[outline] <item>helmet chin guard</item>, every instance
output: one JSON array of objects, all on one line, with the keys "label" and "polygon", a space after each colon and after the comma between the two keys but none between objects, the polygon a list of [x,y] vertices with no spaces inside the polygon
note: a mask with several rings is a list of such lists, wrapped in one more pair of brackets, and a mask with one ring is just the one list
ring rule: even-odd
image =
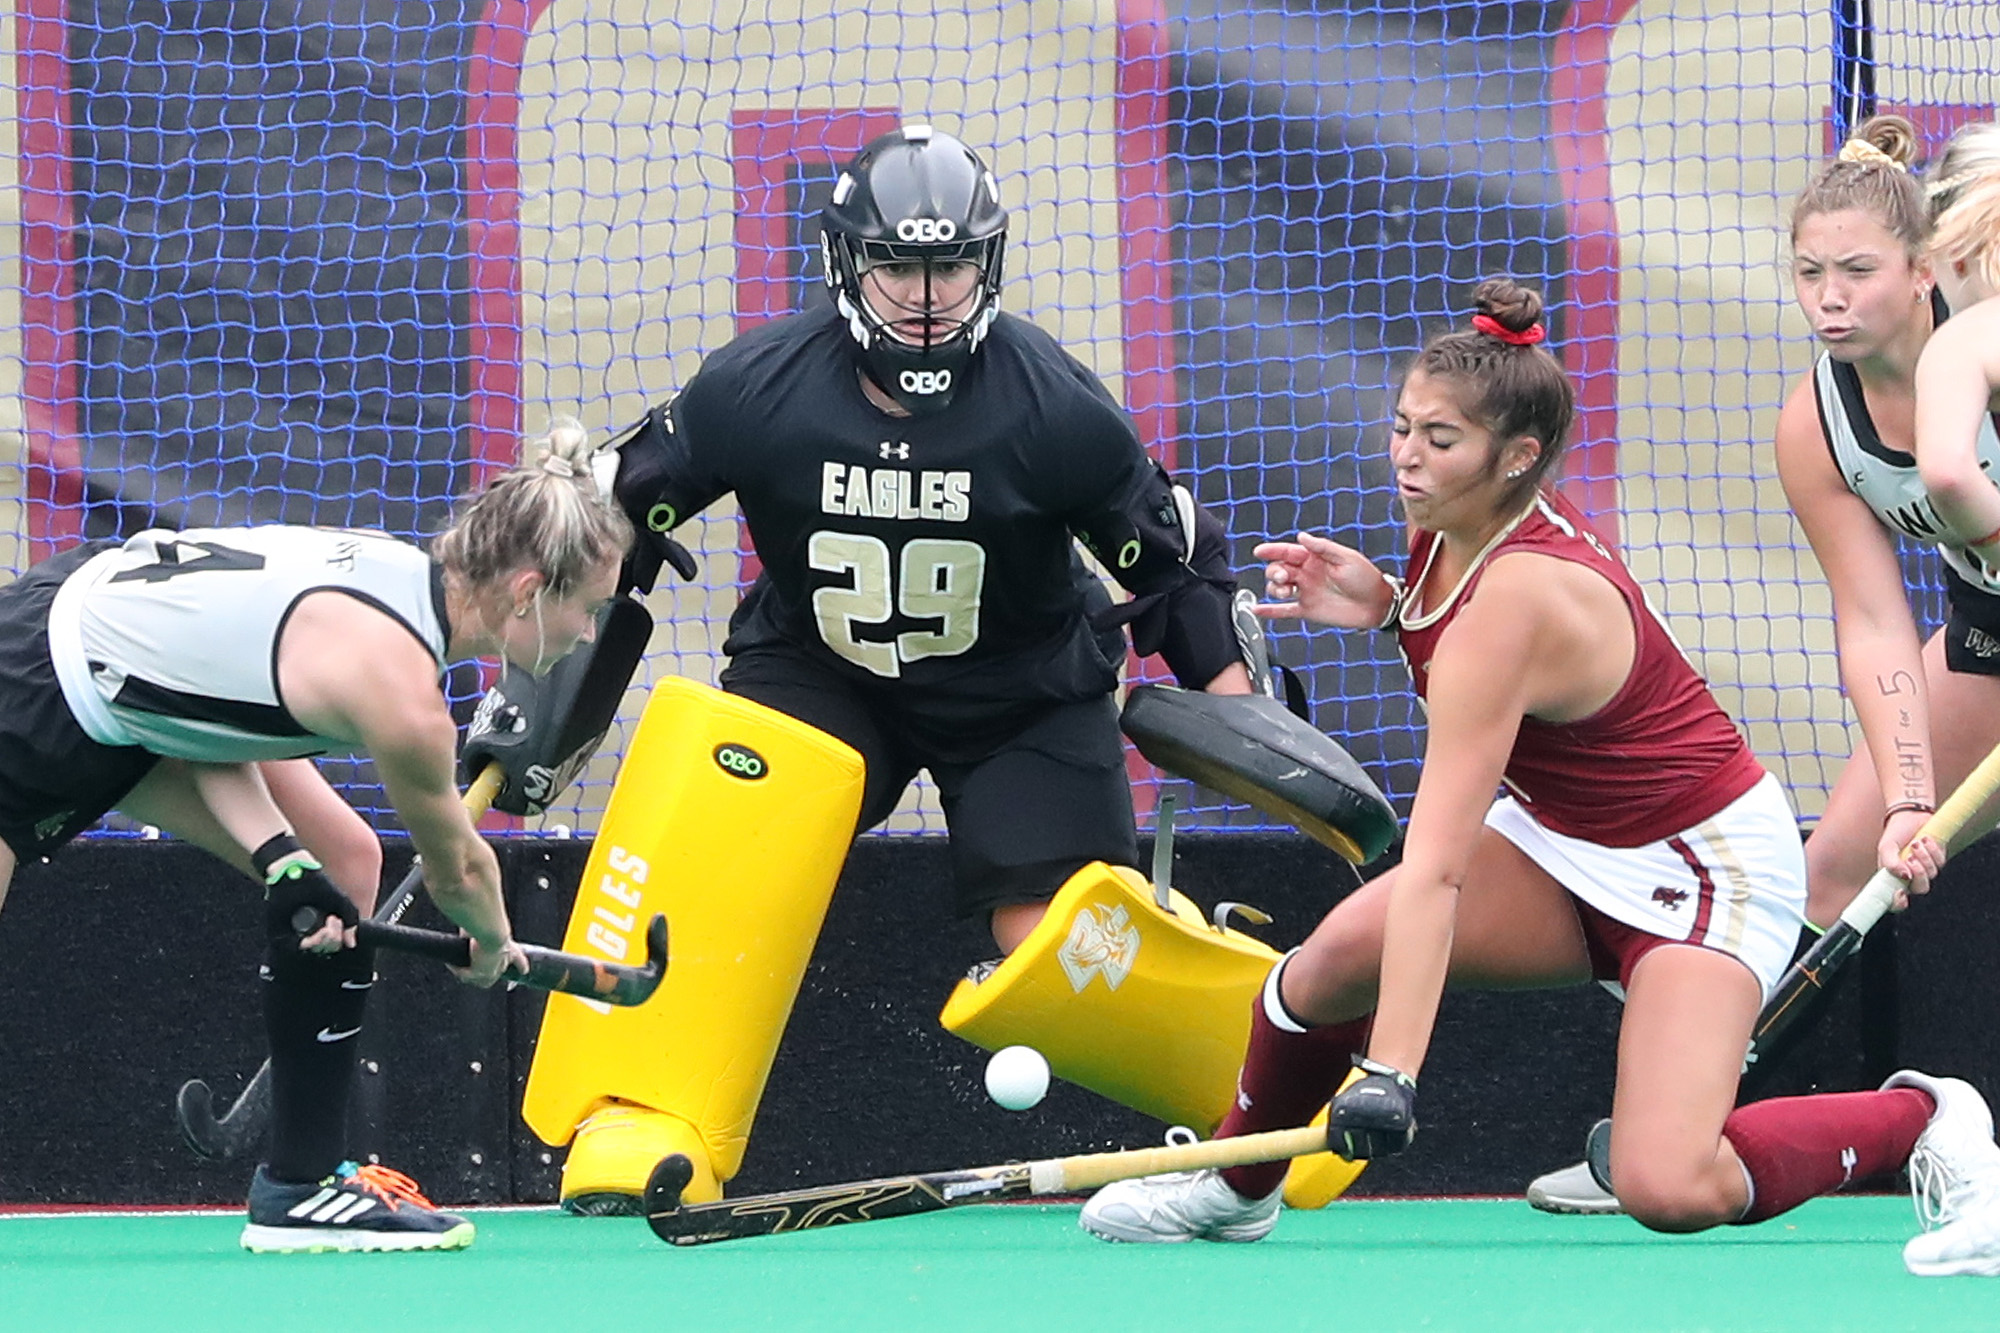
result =
[{"label": "helmet chin guard", "polygon": [[[915,123],[870,142],[841,175],[822,215],[823,261],[829,290],[854,342],[862,368],[900,407],[919,416],[948,407],[997,313],[1007,221],[992,174],[960,140]],[[926,292],[937,265],[970,263],[979,271],[969,307],[940,335],[926,328],[922,342],[900,336],[863,293],[863,278],[879,265],[920,265]],[[931,309],[927,303],[909,308],[918,316]]]}]

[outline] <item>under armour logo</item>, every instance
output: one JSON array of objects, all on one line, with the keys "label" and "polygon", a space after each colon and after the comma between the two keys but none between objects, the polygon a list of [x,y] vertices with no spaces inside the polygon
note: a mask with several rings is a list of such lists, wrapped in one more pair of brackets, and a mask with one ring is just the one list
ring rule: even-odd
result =
[{"label": "under armour logo", "polygon": [[881,441],[878,447],[879,455],[882,459],[894,458],[900,460],[908,460],[910,453],[910,445],[905,442],[899,442]]},{"label": "under armour logo", "polygon": [[1842,1149],[1840,1158],[1843,1169],[1842,1186],[1846,1185],[1852,1178],[1858,1162],[1858,1152],[1851,1146]]},{"label": "under armour logo", "polygon": [[1129,973],[1140,945],[1140,932],[1130,922],[1128,911],[1123,905],[1103,909],[1102,918],[1092,905],[1085,905],[1073,920],[1070,930],[1058,953],[1058,958],[1075,992],[1081,993],[1093,977],[1101,973],[1108,988],[1115,991]]},{"label": "under armour logo", "polygon": [[1677,910],[1680,904],[1689,897],[1688,891],[1667,887],[1655,888],[1651,896],[1652,901],[1658,902],[1670,910]]}]

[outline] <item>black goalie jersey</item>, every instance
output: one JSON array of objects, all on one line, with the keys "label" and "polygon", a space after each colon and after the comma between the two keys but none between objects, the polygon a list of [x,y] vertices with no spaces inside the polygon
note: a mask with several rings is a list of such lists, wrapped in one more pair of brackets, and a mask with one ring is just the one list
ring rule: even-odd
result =
[{"label": "black goalie jersey", "polygon": [[732,620],[729,654],[780,640],[824,654],[862,682],[887,687],[913,706],[928,698],[943,706],[1089,698],[1115,688],[1116,665],[1099,649],[1084,612],[1089,580],[1075,557],[1071,536],[1081,539],[1116,579],[1160,611],[1153,645],[1183,682],[1198,688],[1237,657],[1228,605],[1233,587],[1221,528],[1183,497],[1143,451],[1131,421],[1091,373],[1034,325],[1000,315],[948,410],[898,419],[865,397],[848,334],[831,308],[764,324],[712,355],[679,395],[654,411],[622,450],[617,493],[642,531],[665,533],[733,491],[764,569]]}]

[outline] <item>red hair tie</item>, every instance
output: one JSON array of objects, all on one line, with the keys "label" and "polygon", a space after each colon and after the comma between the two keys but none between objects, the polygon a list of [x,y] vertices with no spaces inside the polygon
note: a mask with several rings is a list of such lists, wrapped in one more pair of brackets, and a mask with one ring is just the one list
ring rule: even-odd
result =
[{"label": "red hair tie", "polygon": [[1547,334],[1544,326],[1538,322],[1521,331],[1510,330],[1491,316],[1482,313],[1473,315],[1471,322],[1473,329],[1513,346],[1528,346],[1543,342]]}]

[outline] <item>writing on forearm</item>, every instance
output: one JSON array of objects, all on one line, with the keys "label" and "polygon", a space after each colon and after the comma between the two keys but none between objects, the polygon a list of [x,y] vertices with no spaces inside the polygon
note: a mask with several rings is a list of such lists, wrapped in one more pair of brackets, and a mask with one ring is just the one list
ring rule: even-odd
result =
[{"label": "writing on forearm", "polygon": [[[1892,740],[1892,756],[1900,792],[1887,797],[1890,802],[1927,800],[1929,796],[1931,766],[1928,751],[1928,738],[1922,735],[1915,710],[1909,706],[1897,707],[1895,722],[1897,730],[1907,733]],[[1878,691],[1883,698],[1913,697],[1919,694],[1919,683],[1914,674],[1904,669],[1875,677]]]},{"label": "writing on forearm", "polygon": [[1901,800],[1924,800],[1928,795],[1930,765],[1926,747],[1921,741],[1898,739],[1895,743],[1896,766],[1902,785]]},{"label": "writing on forearm", "polygon": [[1886,697],[1917,693],[1917,683],[1913,675],[1907,671],[1898,670],[1886,676],[1877,676],[1878,691]]}]

